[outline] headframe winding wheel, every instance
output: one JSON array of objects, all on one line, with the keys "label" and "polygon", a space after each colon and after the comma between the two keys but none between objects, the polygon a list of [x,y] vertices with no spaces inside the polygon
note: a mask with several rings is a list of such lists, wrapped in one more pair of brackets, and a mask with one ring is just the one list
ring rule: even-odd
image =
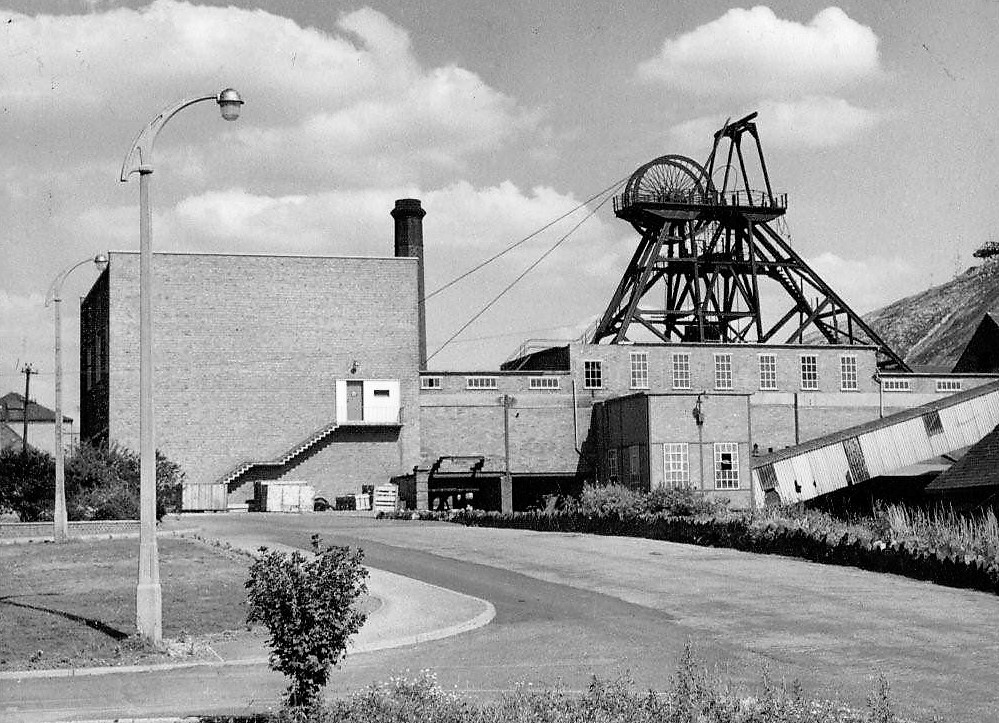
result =
[{"label": "headframe winding wheel", "polygon": [[662,156],[646,163],[637,169],[628,180],[623,195],[624,204],[630,206],[642,204],[677,203],[703,203],[714,189],[714,185],[703,166],[693,159],[682,155],[671,154]]}]

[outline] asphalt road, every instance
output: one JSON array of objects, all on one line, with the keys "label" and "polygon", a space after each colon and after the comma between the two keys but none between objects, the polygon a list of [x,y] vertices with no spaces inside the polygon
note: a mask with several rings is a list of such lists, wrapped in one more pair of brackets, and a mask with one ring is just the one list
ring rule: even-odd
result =
[{"label": "asphalt road", "polygon": [[[398,674],[432,668],[442,685],[485,697],[526,683],[583,688],[593,676],[627,675],[641,687],[665,687],[686,641],[705,664],[737,684],[757,685],[765,666],[774,680],[800,681],[807,696],[837,698],[862,708],[876,672],[887,674],[899,713],[926,721],[935,713],[947,721],[999,721],[999,597],[846,568],[829,567],[790,559],[651,541],[509,530],[472,529],[437,523],[385,522],[339,515],[270,515],[190,515],[167,526],[198,529],[206,536],[253,544],[275,542],[308,548],[310,535],[318,531],[326,542],[361,547],[369,565],[489,600],[497,608],[494,621],[483,628],[436,642],[350,656],[326,691],[336,696]],[[153,715],[260,710],[277,704],[284,681],[260,665],[219,669],[191,669],[93,681],[106,688],[109,700],[135,700],[134,708],[115,708],[116,715]],[[72,687],[64,684],[37,693],[53,697],[45,704],[57,709],[59,696],[72,697]],[[83,707],[64,701],[77,718],[101,718],[100,705]]]}]

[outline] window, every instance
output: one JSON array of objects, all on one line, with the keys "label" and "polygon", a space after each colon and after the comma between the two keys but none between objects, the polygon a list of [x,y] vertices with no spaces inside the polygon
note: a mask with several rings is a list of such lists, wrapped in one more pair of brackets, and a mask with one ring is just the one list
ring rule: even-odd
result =
[{"label": "window", "polygon": [[857,357],[854,355],[841,355],[840,360],[841,382],[841,391],[858,390]]},{"label": "window", "polygon": [[640,446],[634,445],[628,448],[629,454],[629,482],[633,485],[637,485],[641,483],[641,473],[640,450]]},{"label": "window", "polygon": [[610,449],[607,453],[607,466],[608,482],[611,484],[616,484],[619,480],[618,453],[617,449]]},{"label": "window", "polygon": [[84,391],[86,391],[93,386],[93,356],[91,348],[86,348],[84,354],[84,367],[85,371],[84,384]]},{"label": "window", "polygon": [[602,362],[597,360],[584,360],[583,364],[584,368],[584,389],[597,389],[602,388]]},{"label": "window", "polygon": [[910,379],[888,378],[882,378],[881,382],[882,390],[885,391],[902,391],[906,392],[910,391]]},{"label": "window", "polygon": [[529,389],[560,389],[560,381],[558,377],[550,376],[544,377],[529,377]]},{"label": "window", "polygon": [[497,389],[497,378],[489,376],[470,376],[466,378],[466,389],[473,390],[493,390]]},{"label": "window", "polygon": [[649,388],[648,375],[648,354],[644,352],[634,352],[630,354],[630,387],[633,389],[645,389]]},{"label": "window", "polygon": [[438,390],[442,388],[442,377],[436,376],[421,377],[421,389],[427,389]]},{"label": "window", "polygon": [[813,355],[803,355],[800,357],[801,373],[801,389],[806,390],[818,390],[817,356]]},{"label": "window", "polygon": [[725,389],[733,389],[732,360],[731,354],[725,353],[716,353],[714,356],[715,370],[715,389]]},{"label": "window", "polygon": [[938,409],[922,415],[922,417],[926,431],[929,436],[933,436],[943,434],[944,430]]},{"label": "window", "polygon": [[689,353],[672,353],[672,387],[675,389],[691,389],[690,361],[690,357]]},{"label": "window", "polygon": [[739,489],[739,474],[738,443],[723,442],[714,444],[715,489]]},{"label": "window", "polygon": [[759,369],[760,381],[759,379],[760,390],[764,390],[769,391],[778,389],[777,382],[776,355],[770,354],[761,354],[759,357]]},{"label": "window", "polygon": [[665,443],[664,448],[664,483],[666,487],[676,489],[690,487],[689,464],[689,451],[687,443]]},{"label": "window", "polygon": [[936,392],[941,393],[959,392],[962,388],[961,380],[957,379],[938,379],[936,382]]}]

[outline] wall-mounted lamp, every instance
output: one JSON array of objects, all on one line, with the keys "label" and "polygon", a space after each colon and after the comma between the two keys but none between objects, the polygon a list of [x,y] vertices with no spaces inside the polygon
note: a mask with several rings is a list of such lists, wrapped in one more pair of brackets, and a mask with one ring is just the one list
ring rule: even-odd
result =
[{"label": "wall-mounted lamp", "polygon": [[358,370],[359,366],[359,365],[356,359],[351,362],[350,371],[351,374],[356,374]]},{"label": "wall-mounted lamp", "polygon": [[698,393],[696,400],[695,405],[692,411],[692,415],[697,425],[701,427],[704,423],[704,414],[702,408],[702,395]]}]

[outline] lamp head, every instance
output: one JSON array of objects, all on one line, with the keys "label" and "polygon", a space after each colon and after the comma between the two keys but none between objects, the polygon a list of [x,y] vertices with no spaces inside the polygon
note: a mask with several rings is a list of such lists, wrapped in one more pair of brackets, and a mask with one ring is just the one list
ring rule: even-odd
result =
[{"label": "lamp head", "polygon": [[239,94],[235,89],[228,88],[221,91],[216,98],[223,118],[228,121],[234,121],[239,117],[241,108],[243,102]]},{"label": "lamp head", "polygon": [[94,257],[93,261],[97,268],[99,272],[103,272],[107,268],[109,261],[108,257],[104,254],[99,254]]}]

